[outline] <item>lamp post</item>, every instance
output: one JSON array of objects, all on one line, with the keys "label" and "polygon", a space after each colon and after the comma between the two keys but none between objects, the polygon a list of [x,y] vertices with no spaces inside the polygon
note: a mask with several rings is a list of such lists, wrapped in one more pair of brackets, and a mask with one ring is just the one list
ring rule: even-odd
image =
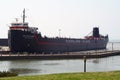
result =
[{"label": "lamp post", "polygon": [[84,72],[86,72],[86,56],[84,56]]}]

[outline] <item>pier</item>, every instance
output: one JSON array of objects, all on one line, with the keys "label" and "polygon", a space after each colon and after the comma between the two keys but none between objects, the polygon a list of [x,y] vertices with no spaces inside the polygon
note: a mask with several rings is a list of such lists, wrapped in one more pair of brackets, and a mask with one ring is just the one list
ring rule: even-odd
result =
[{"label": "pier", "polygon": [[95,50],[97,51],[93,50],[95,51],[87,51],[73,52],[60,53],[52,54],[54,53],[47,54],[43,53],[37,54],[39,53],[30,53],[28,54],[27,52],[21,53],[16,53],[12,54],[14,53],[7,51],[0,51],[0,60],[13,60],[28,59],[39,59],[43,60],[56,59],[83,59],[85,55],[87,59],[88,58],[100,58],[107,57],[111,56],[120,55],[120,50],[108,50],[110,51],[104,50]]}]

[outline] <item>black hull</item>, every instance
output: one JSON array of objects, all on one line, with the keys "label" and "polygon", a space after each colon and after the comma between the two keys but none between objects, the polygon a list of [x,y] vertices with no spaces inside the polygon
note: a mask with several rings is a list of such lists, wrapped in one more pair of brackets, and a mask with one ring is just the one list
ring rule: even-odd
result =
[{"label": "black hull", "polygon": [[0,41],[0,46],[8,46],[8,39],[6,38],[1,38]]},{"label": "black hull", "polygon": [[43,53],[41,52],[47,53],[51,53],[51,52],[55,53],[62,52],[73,52],[87,50],[91,50],[106,49],[107,41],[108,43],[108,38],[100,39],[83,39],[67,38],[53,38],[41,37],[41,34],[34,34],[28,31],[16,30],[9,30],[8,38],[8,42],[10,49],[10,51],[15,52],[38,52]]}]

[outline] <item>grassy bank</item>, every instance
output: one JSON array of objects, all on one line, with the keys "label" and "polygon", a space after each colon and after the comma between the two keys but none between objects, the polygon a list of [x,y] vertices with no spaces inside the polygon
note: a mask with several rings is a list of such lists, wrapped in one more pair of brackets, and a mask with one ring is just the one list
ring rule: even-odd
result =
[{"label": "grassy bank", "polygon": [[14,77],[10,77],[0,78],[0,80],[120,80],[120,71],[116,71],[112,72],[95,72],[81,73],[72,73],[58,74],[43,75],[37,76],[28,76]]},{"label": "grassy bank", "polygon": [[0,72],[0,77],[7,77],[18,76],[18,74],[13,72],[7,71],[2,71],[4,72]]}]

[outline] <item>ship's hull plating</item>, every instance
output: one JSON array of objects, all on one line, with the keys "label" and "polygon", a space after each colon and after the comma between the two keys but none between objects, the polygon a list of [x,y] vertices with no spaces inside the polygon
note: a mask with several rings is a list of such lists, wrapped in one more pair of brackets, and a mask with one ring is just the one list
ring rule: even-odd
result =
[{"label": "ship's hull plating", "polygon": [[11,51],[14,52],[38,52],[42,53],[43,52],[47,53],[54,52],[52,53],[63,52],[72,52],[76,51],[91,50],[101,49],[105,49],[108,41],[108,38],[100,39],[83,39],[67,38],[53,38],[41,37],[41,35],[36,33],[37,34],[34,34],[28,31],[16,30],[9,30],[8,39],[9,37],[8,43]]}]

